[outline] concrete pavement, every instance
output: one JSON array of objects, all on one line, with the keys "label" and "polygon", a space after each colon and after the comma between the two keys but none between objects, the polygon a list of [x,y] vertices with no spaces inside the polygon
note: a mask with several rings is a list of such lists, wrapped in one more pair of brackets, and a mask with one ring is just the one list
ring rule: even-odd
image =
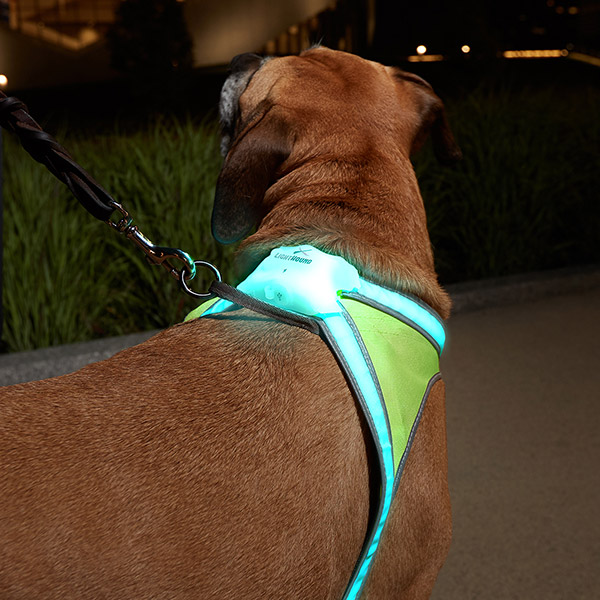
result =
[{"label": "concrete pavement", "polygon": [[[457,311],[449,323],[449,340],[442,364],[447,390],[449,474],[454,516],[454,537],[450,555],[436,585],[432,600],[506,599],[563,600],[600,598],[600,349],[600,269],[530,275],[450,287]],[[0,385],[56,375],[106,357],[124,347],[143,341],[150,333],[0,357]]]},{"label": "concrete pavement", "polygon": [[507,599],[540,600],[600,599],[600,347],[600,289],[579,293],[502,306],[456,315],[449,323],[450,342],[442,364],[447,391],[449,474],[454,520],[454,536],[449,558],[436,584],[432,600]]},{"label": "concrete pavement", "polygon": [[157,332],[143,332],[118,337],[98,339],[93,341],[76,343],[30,351],[0,355],[0,386],[9,385],[48,378],[70,373],[88,364],[109,358],[117,352],[124,349],[143,342]]}]

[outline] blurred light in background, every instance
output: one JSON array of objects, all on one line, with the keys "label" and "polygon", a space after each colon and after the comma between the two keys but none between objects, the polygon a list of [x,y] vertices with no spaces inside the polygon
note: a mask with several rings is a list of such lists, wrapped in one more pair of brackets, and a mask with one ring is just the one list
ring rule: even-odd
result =
[{"label": "blurred light in background", "polygon": [[412,55],[407,57],[408,62],[436,62],[445,60],[443,55]]},{"label": "blurred light in background", "polygon": [[571,59],[593,65],[593,66],[600,67],[600,57],[593,56],[578,52],[568,52],[568,57]]},{"label": "blurred light in background", "polygon": [[568,52],[565,48],[560,50],[523,50],[505,51],[502,53],[502,57],[511,59],[516,58],[555,58],[568,56]]},{"label": "blurred light in background", "polygon": [[471,50],[470,46],[466,45],[464,45],[461,47],[461,51],[465,54],[468,54]]},{"label": "blurred light in background", "polygon": [[2,74],[0,74],[0,87],[4,87],[7,85],[8,81],[8,79],[6,75]]},{"label": "blurred light in background", "polygon": [[426,46],[422,45],[418,45],[420,46],[417,46],[416,51],[418,55],[424,55],[427,51],[427,50]]}]

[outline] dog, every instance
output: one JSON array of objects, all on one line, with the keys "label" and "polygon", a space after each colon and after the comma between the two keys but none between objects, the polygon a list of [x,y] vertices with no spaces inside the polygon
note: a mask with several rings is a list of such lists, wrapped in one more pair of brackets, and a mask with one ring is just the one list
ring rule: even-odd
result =
[{"label": "dog", "polygon": [[[0,394],[0,590],[1,599],[101,598],[228,599],[341,599],[362,546],[373,502],[373,446],[365,421],[332,354],[317,335],[244,309],[179,324],[109,359],[61,377],[3,388]],[[344,258],[373,282],[417,296],[447,319],[451,303],[436,279],[423,204],[409,156],[431,135],[438,159],[449,163],[461,158],[440,100],[421,77],[344,53],[317,46],[297,56],[265,59],[249,53],[235,58],[221,95],[224,164],[217,183],[212,223],[213,236],[222,243],[239,242],[239,274],[249,274],[276,246],[307,244]],[[440,379],[431,389],[362,599],[428,598],[451,543],[451,515],[447,478],[444,383]]]}]

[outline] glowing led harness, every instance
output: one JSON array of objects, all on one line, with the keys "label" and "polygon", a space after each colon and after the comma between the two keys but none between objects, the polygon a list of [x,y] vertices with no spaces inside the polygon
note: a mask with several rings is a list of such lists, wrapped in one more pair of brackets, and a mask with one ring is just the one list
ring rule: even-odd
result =
[{"label": "glowing led harness", "polygon": [[[355,600],[360,596],[373,560],[427,396],[432,386],[439,378],[439,356],[444,346],[445,332],[440,317],[429,307],[413,297],[384,288],[360,277],[356,269],[341,257],[331,256],[309,245],[276,248],[238,288],[244,294],[290,313],[311,317],[319,325],[319,332],[336,357],[365,414],[376,446],[381,477],[380,501],[375,517],[370,524],[362,550],[342,600]],[[186,320],[231,310],[235,305],[230,300],[217,299],[203,304],[187,316]]]}]

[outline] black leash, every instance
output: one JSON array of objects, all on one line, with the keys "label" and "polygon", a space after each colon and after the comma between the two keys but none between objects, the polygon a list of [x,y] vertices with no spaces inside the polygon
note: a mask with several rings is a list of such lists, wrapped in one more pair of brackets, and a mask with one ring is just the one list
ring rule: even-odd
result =
[{"label": "black leash", "polygon": [[[80,203],[89,213],[126,236],[146,254],[149,262],[163,266],[175,278],[180,281],[185,292],[193,296],[204,299],[212,297],[212,293],[197,293],[191,290],[186,283],[195,277],[197,266],[206,267],[213,271],[218,281],[222,280],[219,271],[211,264],[204,261],[195,261],[185,252],[179,249],[154,245],[133,223],[133,219],[126,209],[119,203],[79,165],[75,162],[68,152],[30,116],[24,103],[14,97],[8,97],[0,90],[0,126],[15,134],[23,147],[36,161],[41,163],[56,177],[65,184]],[[113,218],[118,213],[117,219]]]}]

